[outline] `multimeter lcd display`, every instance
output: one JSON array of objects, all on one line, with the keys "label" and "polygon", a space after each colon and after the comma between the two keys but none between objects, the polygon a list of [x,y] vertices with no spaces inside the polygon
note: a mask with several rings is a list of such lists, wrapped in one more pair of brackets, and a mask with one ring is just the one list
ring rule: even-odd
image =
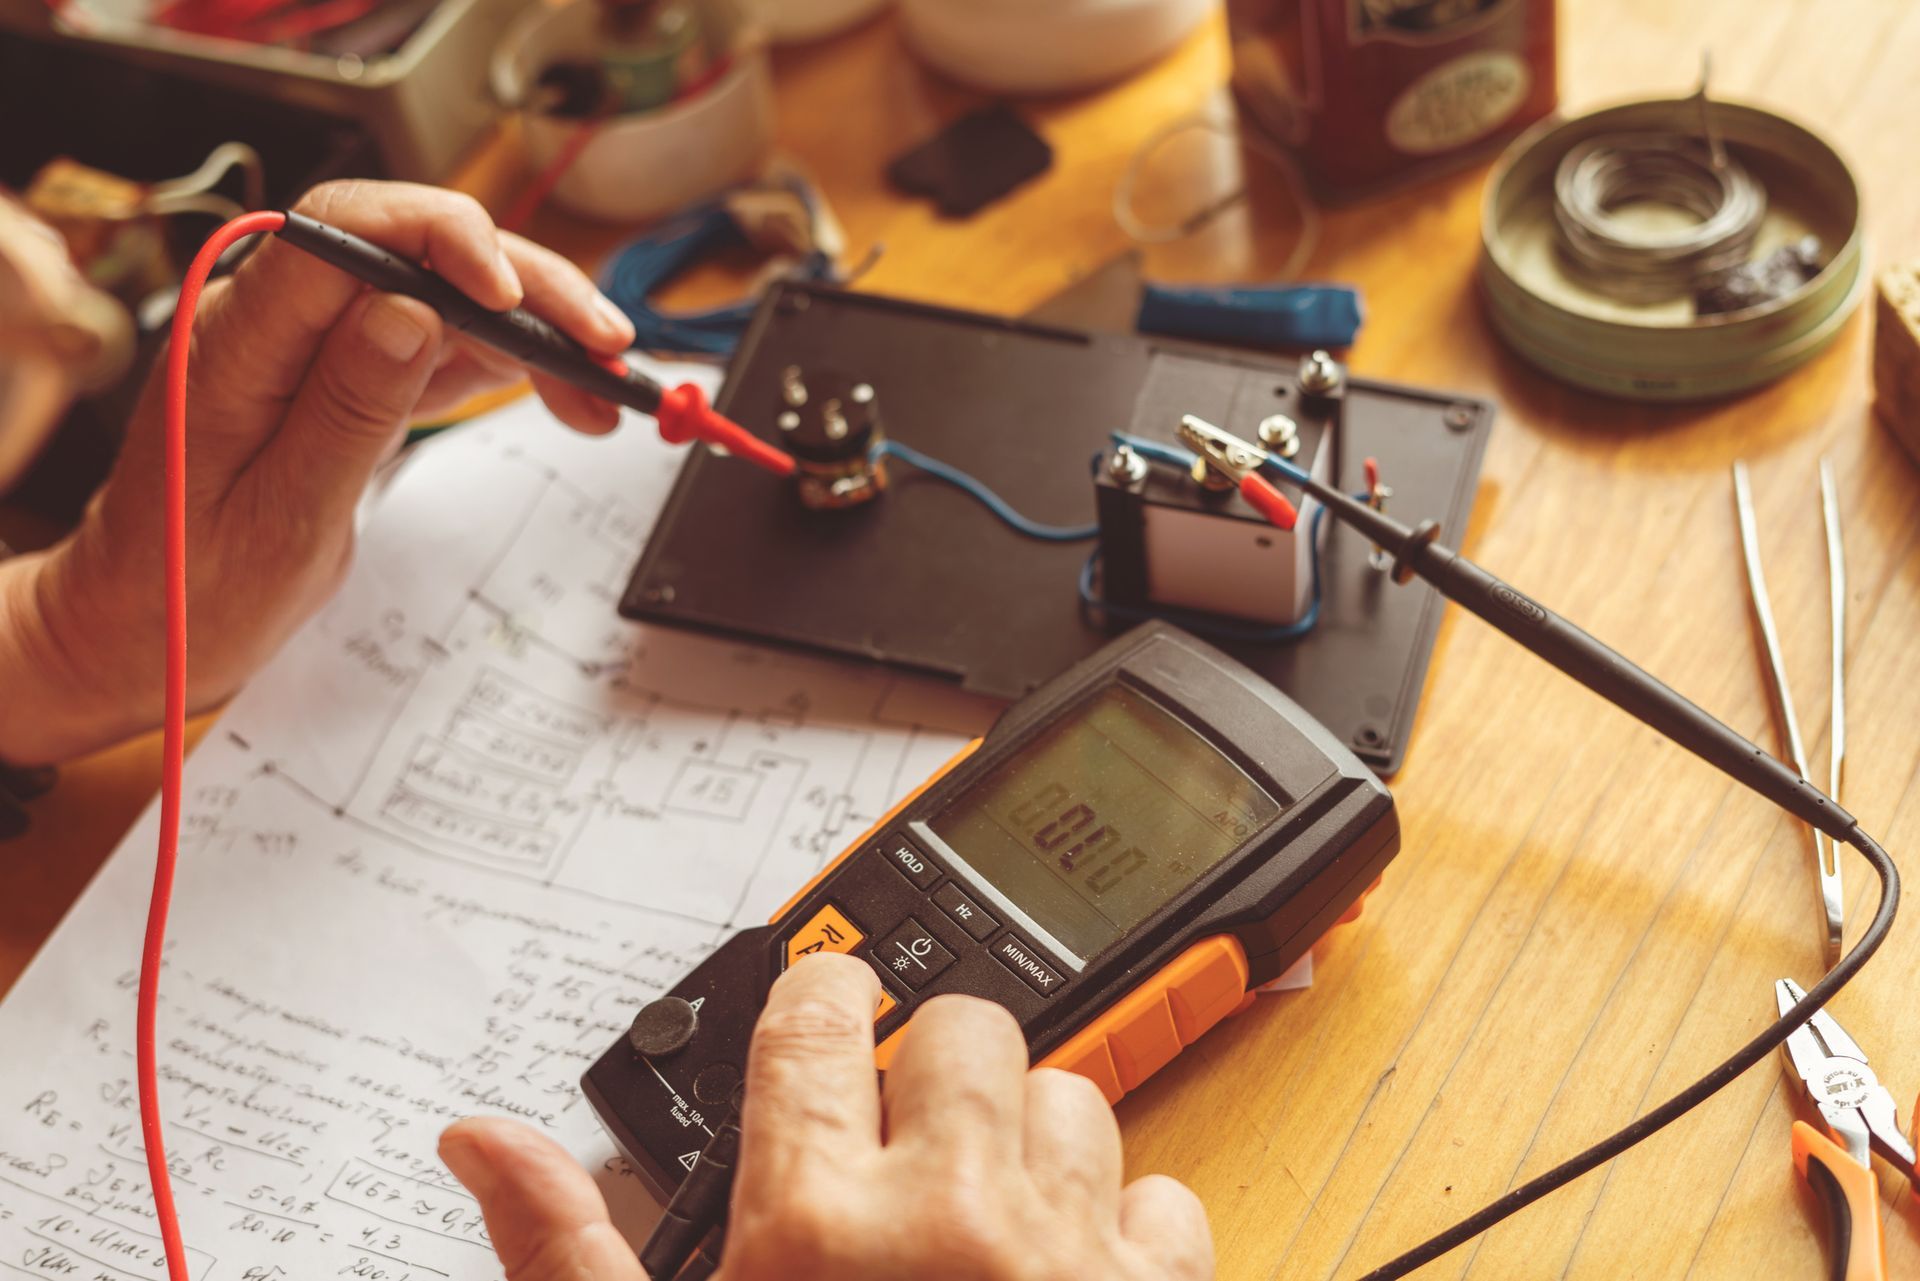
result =
[{"label": "multimeter lcd display", "polygon": [[1115,683],[1089,698],[968,790],[929,824],[932,833],[1060,945],[1083,959],[1095,956],[1160,909],[1280,813],[1277,802],[1209,742],[1141,692]]}]

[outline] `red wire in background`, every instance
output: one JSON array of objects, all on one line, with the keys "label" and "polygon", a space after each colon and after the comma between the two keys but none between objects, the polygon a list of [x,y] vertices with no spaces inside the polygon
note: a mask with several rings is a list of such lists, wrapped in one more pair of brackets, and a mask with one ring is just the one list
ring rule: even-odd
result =
[{"label": "red wire in background", "polygon": [[164,471],[165,577],[167,630],[161,816],[153,884],[142,954],[137,1001],[137,1078],[142,1135],[160,1235],[164,1244],[170,1281],[192,1281],[178,1223],[162,1134],[156,1065],[157,994],[178,851],[186,709],[187,600],[186,595],[186,393],[193,324],[200,295],[220,256],[243,237],[279,231],[286,219],[280,212],[255,212],[226,222],[202,247],[185,274],[173,320],[166,367]]},{"label": "red wire in background", "polygon": [[578,123],[552,159],[531,181],[497,223],[503,230],[520,232],[613,114],[603,109]]}]

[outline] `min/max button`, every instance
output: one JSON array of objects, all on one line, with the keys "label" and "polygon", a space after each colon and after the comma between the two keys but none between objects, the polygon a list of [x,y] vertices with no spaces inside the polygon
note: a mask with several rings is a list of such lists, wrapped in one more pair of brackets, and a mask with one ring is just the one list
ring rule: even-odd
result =
[{"label": "min/max button", "polygon": [[1014,935],[1009,934],[1002,937],[992,949],[994,957],[1021,978],[1031,988],[1042,995],[1049,995],[1064,981],[1060,973],[1050,962],[1043,960],[1035,950]]}]

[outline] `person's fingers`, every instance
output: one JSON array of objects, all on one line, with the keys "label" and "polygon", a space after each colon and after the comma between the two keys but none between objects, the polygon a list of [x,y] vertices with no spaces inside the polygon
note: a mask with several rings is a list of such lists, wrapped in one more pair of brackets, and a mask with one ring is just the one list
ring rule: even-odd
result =
[{"label": "person's fingers", "polygon": [[410,416],[433,372],[443,328],[438,314],[421,302],[392,295],[367,294],[348,310],[340,325],[327,337],[295,395],[283,425],[248,472],[268,484],[272,504],[316,527],[329,528],[349,522],[366,484]]},{"label": "person's fingers", "polygon": [[997,1004],[968,996],[943,995],[926,1002],[915,1014],[888,1071],[885,1086],[888,1145],[920,1143],[948,1150],[959,1148],[1018,1156],[1021,1150],[1028,1049],[1018,1025],[1010,1013]]},{"label": "person's fingers", "polygon": [[804,1179],[796,1170],[810,1159],[833,1163],[879,1147],[880,1110],[872,1028],[879,992],[878,980],[864,960],[822,952],[796,961],[773,985],[754,1032],[749,1050],[742,1121],[742,1150],[737,1179],[739,1197],[774,1205]]},{"label": "person's fingers", "polygon": [[604,296],[580,268],[557,253],[512,233],[502,233],[502,244],[525,289],[525,306],[600,355],[615,355],[629,348],[637,337],[631,320],[609,299]]},{"label": "person's fingers", "polygon": [[[358,235],[411,261],[422,262],[487,308],[502,309],[518,305],[526,293],[496,228],[482,206],[469,196],[421,184],[346,181],[323,184],[305,195],[294,210]],[[364,287],[358,280],[285,242],[271,236],[235,271],[229,290],[206,320],[208,350],[235,351],[268,395],[289,395],[310,360],[313,347],[336,325]]]},{"label": "person's fingers", "polygon": [[546,375],[537,373],[533,375],[534,388],[548,407],[563,423],[577,431],[590,435],[604,435],[619,427],[620,408],[578,388]]},{"label": "person's fingers", "polygon": [[457,348],[454,342],[448,340],[443,346],[441,358],[413,411],[412,425],[436,421],[451,416],[476,396],[524,383],[526,374],[515,365],[504,372],[489,364],[472,359],[469,353]]},{"label": "person's fingers", "polygon": [[[507,252],[526,288],[526,306],[600,356],[614,356],[630,347],[636,338],[631,320],[603,295],[577,266],[554,252],[508,232],[503,237]],[[536,372],[533,377],[535,389],[554,414],[570,427],[587,434],[604,434],[619,426],[619,407],[551,377]]]},{"label": "person's fingers", "polygon": [[1124,1156],[1119,1129],[1108,1102],[1094,1083],[1078,1074],[1042,1067],[1029,1073],[1025,1080],[1024,1160],[1037,1185],[1079,1198],[1097,1216],[1110,1219],[1118,1210]]},{"label": "person's fingers", "polygon": [[438,1155],[479,1202],[493,1246],[510,1281],[648,1281],[632,1249],[611,1223],[605,1201],[588,1173],[564,1150],[526,1125],[497,1118],[471,1118],[457,1123],[442,1134]]},{"label": "person's fingers", "polygon": [[1162,1175],[1148,1175],[1123,1188],[1120,1200],[1120,1235],[1149,1262],[1149,1275],[1174,1281],[1206,1281],[1214,1275],[1214,1249],[1206,1213],[1198,1197],[1182,1183]]}]

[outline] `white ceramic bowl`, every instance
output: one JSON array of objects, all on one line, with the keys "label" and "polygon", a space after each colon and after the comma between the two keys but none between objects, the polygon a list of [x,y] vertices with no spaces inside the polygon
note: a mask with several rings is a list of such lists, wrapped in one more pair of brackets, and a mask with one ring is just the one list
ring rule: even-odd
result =
[{"label": "white ceramic bowl", "polygon": [[906,42],[932,67],[955,80],[987,91],[1017,95],[1063,93],[1090,88],[1130,73],[1168,52],[1198,25],[1219,0],[899,0]]},{"label": "white ceramic bowl", "polygon": [[[697,202],[754,175],[772,148],[775,106],[765,43],[750,36],[740,42],[725,76],[695,97],[648,113],[617,115],[605,121],[557,183],[551,198],[573,212],[608,221],[630,223],[650,220]],[[599,6],[592,0],[572,0],[557,6],[539,5],[525,12],[506,32],[491,61],[493,93],[504,104],[522,103],[544,68],[557,60],[594,56]],[[542,172],[576,134],[580,121],[525,111],[521,112],[532,173]]]}]

